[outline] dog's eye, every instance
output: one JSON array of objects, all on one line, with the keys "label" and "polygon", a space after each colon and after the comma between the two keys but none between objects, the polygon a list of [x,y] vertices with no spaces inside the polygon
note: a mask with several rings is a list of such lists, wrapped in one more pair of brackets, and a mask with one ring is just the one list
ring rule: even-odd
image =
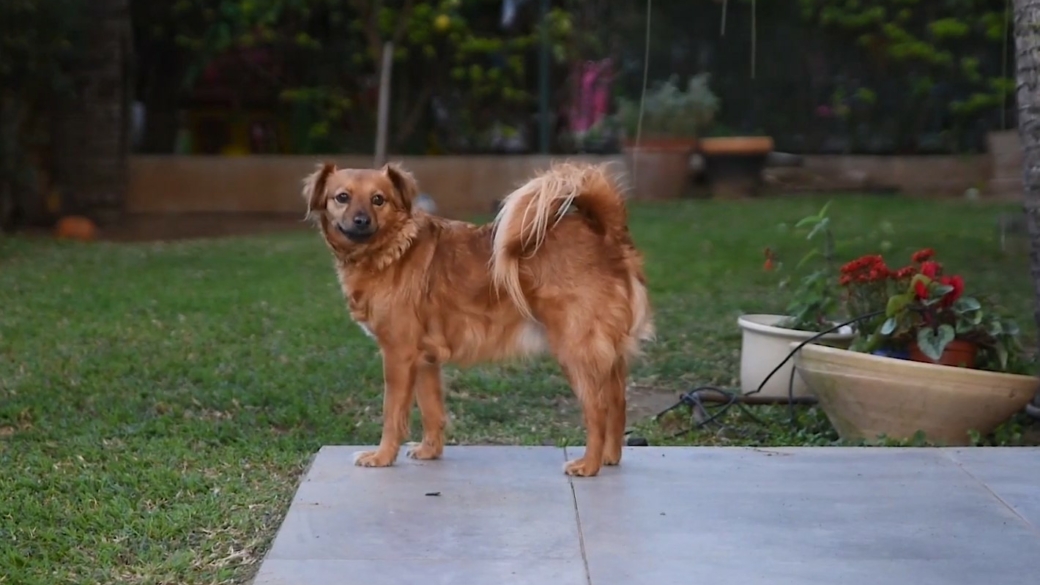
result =
[{"label": "dog's eye", "polygon": [[381,206],[385,203],[385,199],[383,195],[378,193],[373,195],[371,201],[374,206]]},{"label": "dog's eye", "polygon": [[341,204],[345,204],[349,203],[350,198],[348,194],[340,192],[335,197],[336,201]]}]

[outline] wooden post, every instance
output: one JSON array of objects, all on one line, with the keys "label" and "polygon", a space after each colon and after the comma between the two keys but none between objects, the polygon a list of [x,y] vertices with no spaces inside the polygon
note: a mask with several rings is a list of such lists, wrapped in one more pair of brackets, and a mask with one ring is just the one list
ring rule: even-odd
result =
[{"label": "wooden post", "polygon": [[[1040,0],[1013,0],[1016,81],[1017,87],[1018,129],[1023,150],[1023,167],[1022,172],[1024,193],[1023,202],[1027,230],[1030,241],[1030,269],[1034,291],[1034,321],[1040,324]],[[1026,411],[1040,419],[1040,392],[1034,396],[1033,405]]]},{"label": "wooden post", "polygon": [[380,79],[376,138],[374,168],[381,168],[387,161],[387,150],[391,77],[393,50],[392,42],[385,42],[383,48],[382,60],[380,70]]}]

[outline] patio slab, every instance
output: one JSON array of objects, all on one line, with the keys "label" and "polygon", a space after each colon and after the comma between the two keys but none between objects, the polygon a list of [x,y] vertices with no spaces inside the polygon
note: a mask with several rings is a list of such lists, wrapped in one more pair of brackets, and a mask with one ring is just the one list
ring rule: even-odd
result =
[{"label": "patio slab", "polygon": [[933,584],[1033,582],[1040,557],[1040,448],[914,449],[876,448],[627,448],[620,468],[605,468],[597,478],[567,478],[561,471],[565,459],[580,455],[580,448],[451,446],[439,462],[416,462],[403,457],[390,469],[365,469],[352,466],[352,455],[362,447],[333,446],[321,448],[299,487],[277,536],[254,581],[255,585],[540,584],[628,585],[702,582],[748,584]]}]

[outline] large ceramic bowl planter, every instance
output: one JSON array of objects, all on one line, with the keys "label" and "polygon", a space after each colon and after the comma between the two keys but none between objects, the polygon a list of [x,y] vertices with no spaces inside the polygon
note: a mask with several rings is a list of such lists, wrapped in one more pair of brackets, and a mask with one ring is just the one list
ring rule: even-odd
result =
[{"label": "large ceramic bowl planter", "polygon": [[873,441],[882,436],[900,440],[912,439],[920,430],[928,442],[953,446],[970,444],[972,431],[985,435],[1025,407],[1037,391],[1039,380],[1033,376],[1007,374],[898,359],[809,344],[795,358],[796,376],[806,380],[820,407],[843,439]]},{"label": "large ceramic bowl planter", "polygon": [[[740,382],[743,394],[754,392],[766,377],[790,354],[792,342],[800,343],[814,336],[814,332],[783,328],[775,325],[787,317],[781,315],[759,314],[749,314],[738,317],[738,324],[742,331]],[[790,379],[794,361],[789,359],[766,383],[755,396],[766,399],[788,399]],[[854,336],[850,330],[828,334],[813,342],[848,348]],[[809,390],[801,379],[795,375],[792,396],[797,397],[811,397]]]},{"label": "large ceramic bowl planter", "polygon": [[641,140],[638,145],[626,142],[623,148],[634,199],[676,199],[682,196],[690,181],[690,158],[697,144],[696,139],[688,138],[665,139],[660,137]]}]

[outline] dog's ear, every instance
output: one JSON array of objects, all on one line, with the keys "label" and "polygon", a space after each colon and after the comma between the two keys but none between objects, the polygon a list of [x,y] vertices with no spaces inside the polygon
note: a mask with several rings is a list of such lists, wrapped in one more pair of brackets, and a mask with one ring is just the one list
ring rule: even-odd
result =
[{"label": "dog's ear", "polygon": [[419,188],[416,180],[412,174],[396,163],[387,163],[381,170],[390,180],[399,194],[406,211],[410,212],[412,207],[412,203],[417,196]]},{"label": "dog's ear", "polygon": [[334,163],[326,162],[318,165],[316,170],[305,178],[303,182],[304,185],[302,193],[304,199],[307,204],[307,218],[312,218],[315,212],[324,208],[325,202],[325,187],[329,176],[338,169]]}]

